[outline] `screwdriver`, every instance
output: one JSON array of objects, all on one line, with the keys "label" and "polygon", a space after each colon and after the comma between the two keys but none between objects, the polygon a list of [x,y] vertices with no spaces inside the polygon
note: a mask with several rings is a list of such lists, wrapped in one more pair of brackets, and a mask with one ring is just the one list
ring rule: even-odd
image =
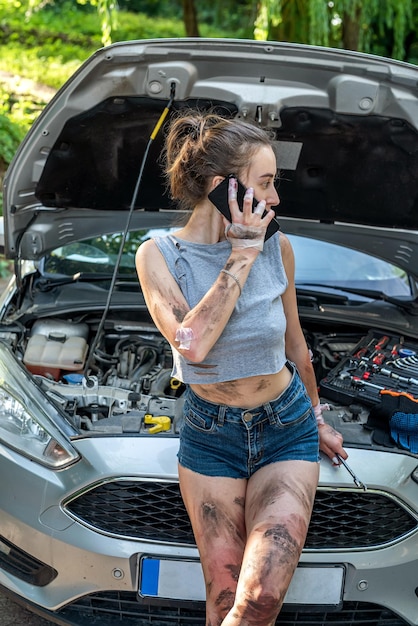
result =
[{"label": "screwdriver", "polygon": [[363,489],[365,491],[367,490],[367,486],[361,481],[359,479],[351,468],[343,458],[338,454],[335,455],[338,460],[345,468],[351,476],[353,479],[354,483],[359,489]]}]

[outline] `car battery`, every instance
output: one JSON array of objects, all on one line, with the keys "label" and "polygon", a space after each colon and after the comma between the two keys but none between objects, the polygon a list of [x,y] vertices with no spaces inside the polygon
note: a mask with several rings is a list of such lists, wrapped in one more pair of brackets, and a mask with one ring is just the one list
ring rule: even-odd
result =
[{"label": "car battery", "polygon": [[376,331],[370,331],[355,347],[350,354],[346,357],[321,380],[319,386],[320,396],[343,405],[348,405],[358,401],[370,406],[377,404],[381,399],[380,392],[384,390],[407,393],[418,400],[418,343],[405,343],[402,336],[389,335]]},{"label": "car battery", "polygon": [[47,320],[38,320],[33,327],[24,353],[23,362],[27,368],[32,374],[45,376],[55,380],[59,380],[63,372],[80,372],[84,366],[88,347],[87,341],[88,333],[88,324],[80,323],[74,323],[58,320],[51,319]]}]

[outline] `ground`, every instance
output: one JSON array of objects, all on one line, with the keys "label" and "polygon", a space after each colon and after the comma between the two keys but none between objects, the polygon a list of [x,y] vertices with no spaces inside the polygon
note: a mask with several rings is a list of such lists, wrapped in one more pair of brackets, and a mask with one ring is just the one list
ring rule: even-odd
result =
[{"label": "ground", "polygon": [[7,90],[20,96],[26,96],[31,99],[47,102],[52,98],[56,91],[50,87],[5,71],[0,71],[0,83],[7,86]]},{"label": "ground", "polygon": [[52,623],[38,616],[33,614],[10,600],[0,591],[0,626],[53,626]]}]

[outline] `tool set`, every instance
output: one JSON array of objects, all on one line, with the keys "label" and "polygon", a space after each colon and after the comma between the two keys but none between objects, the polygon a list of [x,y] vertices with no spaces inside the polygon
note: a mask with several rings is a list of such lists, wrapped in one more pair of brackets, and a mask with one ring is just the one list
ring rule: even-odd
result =
[{"label": "tool set", "polygon": [[381,401],[381,390],[387,390],[399,393],[407,393],[412,399],[418,399],[418,345],[405,344],[402,336],[383,335],[376,331],[370,331],[368,335],[363,338],[352,351],[350,355],[345,358],[320,381],[320,393],[325,397],[338,403],[347,405],[355,401],[360,401],[367,405],[372,406]]}]

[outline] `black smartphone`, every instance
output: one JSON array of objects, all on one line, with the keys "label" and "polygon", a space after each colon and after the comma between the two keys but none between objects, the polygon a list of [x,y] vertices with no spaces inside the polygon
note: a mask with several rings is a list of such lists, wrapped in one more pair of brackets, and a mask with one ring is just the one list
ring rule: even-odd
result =
[{"label": "black smartphone", "polygon": [[[208,198],[216,207],[230,222],[231,220],[231,215],[228,200],[228,195],[229,179],[233,177],[237,179],[237,199],[239,207],[242,209],[244,197],[246,190],[245,186],[234,175],[229,175],[216,187],[208,194]],[[280,229],[280,225],[276,218],[274,218],[269,224],[266,231],[265,241]],[[254,198],[253,201],[253,210],[255,209],[259,202]]]}]

